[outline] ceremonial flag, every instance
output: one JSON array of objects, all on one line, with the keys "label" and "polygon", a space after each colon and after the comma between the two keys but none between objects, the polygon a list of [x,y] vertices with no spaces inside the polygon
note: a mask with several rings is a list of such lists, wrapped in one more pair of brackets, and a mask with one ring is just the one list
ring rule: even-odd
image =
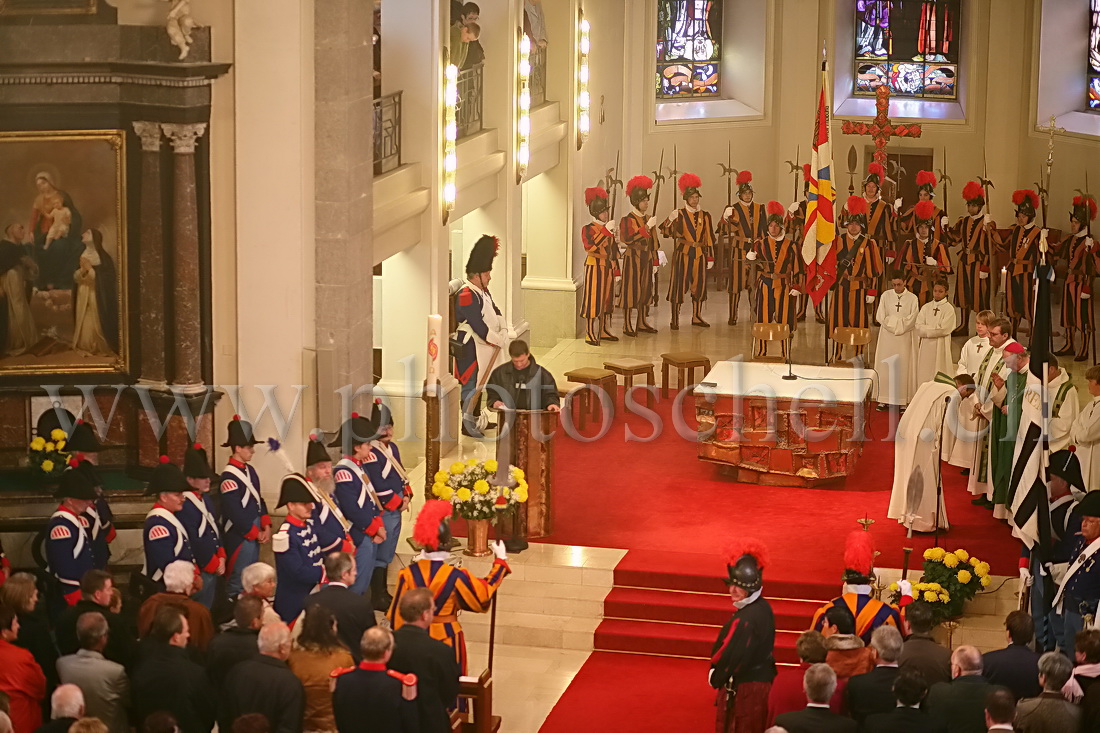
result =
[{"label": "ceremonial flag", "polygon": [[832,176],[832,158],[830,140],[830,103],[828,91],[827,64],[823,59],[819,103],[816,113],[810,167],[810,182],[802,254],[807,270],[807,288],[815,306],[819,305],[836,279],[836,256],[834,248],[836,233],[834,211],[835,195]]}]

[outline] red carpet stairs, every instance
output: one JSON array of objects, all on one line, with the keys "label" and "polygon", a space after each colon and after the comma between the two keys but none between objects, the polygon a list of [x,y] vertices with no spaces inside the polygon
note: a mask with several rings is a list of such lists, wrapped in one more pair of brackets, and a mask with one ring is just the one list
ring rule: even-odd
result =
[{"label": "red carpet stairs", "polygon": [[[604,617],[596,629],[594,642],[595,650],[707,659],[721,627],[729,618],[732,608],[727,589],[722,580],[724,568],[713,555],[698,555],[647,550],[630,550],[614,570],[614,586],[604,600]],[[798,664],[794,646],[799,634],[807,628],[815,610],[838,593],[840,584],[807,583],[790,577],[772,577],[765,572],[765,593],[776,616],[776,662]]]}]

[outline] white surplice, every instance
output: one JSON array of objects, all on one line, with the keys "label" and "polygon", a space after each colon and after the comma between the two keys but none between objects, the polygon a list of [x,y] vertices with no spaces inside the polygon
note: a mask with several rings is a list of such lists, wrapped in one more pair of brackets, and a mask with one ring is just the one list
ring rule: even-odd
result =
[{"label": "white surplice", "polygon": [[1072,441],[1071,433],[1075,421],[1080,411],[1080,405],[1076,387],[1068,384],[1071,379],[1064,368],[1059,368],[1059,375],[1048,383],[1048,398],[1050,405],[1049,438],[1051,452],[1068,448]]},{"label": "white surplice", "polygon": [[1087,490],[1091,491],[1100,488],[1100,397],[1094,397],[1078,414],[1071,428],[1071,439],[1076,448],[1076,455],[1080,461],[1083,479]]},{"label": "white surplice", "polygon": [[[953,421],[954,429],[950,434],[945,436],[946,445],[944,454],[951,465],[967,469],[971,468],[973,462],[974,438],[983,425],[972,414],[975,398],[971,396],[960,404],[960,408],[955,415],[948,417]],[[983,360],[990,348],[988,337],[974,336],[963,345],[955,371],[956,375],[967,374],[975,378]]]},{"label": "white surplice", "polygon": [[876,353],[875,366],[878,383],[877,399],[878,403],[903,406],[907,405],[916,389],[914,362],[916,351],[916,335],[914,329],[919,309],[919,302],[915,294],[905,289],[900,295],[891,289],[881,295],[877,311],[877,319],[880,324]]},{"label": "white surplice", "polygon": [[[937,526],[947,529],[949,525],[942,493],[937,491],[941,452],[941,435],[946,435],[945,409],[954,409],[958,394],[954,385],[938,381],[930,381],[920,386],[898,424],[894,447],[894,476],[888,516],[914,531],[931,531]],[[948,405],[948,398],[952,398],[952,404]]]},{"label": "white surplice", "polygon": [[957,323],[955,308],[945,298],[938,301],[933,300],[921,307],[917,317],[915,329],[919,340],[916,364],[916,383],[920,385],[935,378],[937,373],[951,374],[955,364],[952,354],[951,334]]}]

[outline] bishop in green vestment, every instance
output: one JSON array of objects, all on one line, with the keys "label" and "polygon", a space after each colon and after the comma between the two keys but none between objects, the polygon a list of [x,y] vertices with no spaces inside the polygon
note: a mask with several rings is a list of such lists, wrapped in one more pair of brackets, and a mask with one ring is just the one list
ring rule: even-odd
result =
[{"label": "bishop in green vestment", "polygon": [[991,440],[990,449],[990,468],[992,472],[994,513],[995,517],[1005,519],[1010,518],[1014,491],[1011,482],[1013,456],[1022,413],[1024,395],[1027,385],[1029,357],[1026,349],[1016,341],[1005,346],[1004,358],[1010,372],[1005,380],[996,375],[993,380],[997,388],[993,394],[996,407],[993,412],[990,429]]}]

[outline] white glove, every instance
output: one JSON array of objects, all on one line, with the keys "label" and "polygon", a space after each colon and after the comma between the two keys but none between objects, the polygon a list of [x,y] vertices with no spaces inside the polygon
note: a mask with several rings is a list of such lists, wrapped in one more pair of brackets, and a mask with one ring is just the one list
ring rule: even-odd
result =
[{"label": "white glove", "polygon": [[899,580],[897,584],[901,596],[905,596],[912,597],[912,583],[907,580]]},{"label": "white glove", "polygon": [[757,252],[750,250],[745,255],[747,260],[751,261],[755,261],[757,258]]},{"label": "white glove", "polygon": [[788,208],[788,213],[794,214],[798,211],[799,207],[799,202],[795,201]]},{"label": "white glove", "polygon": [[925,264],[931,266],[936,266],[937,262],[936,258],[930,256],[925,258]]},{"label": "white glove", "polygon": [[668,262],[666,253],[663,250],[659,249],[657,253],[658,255],[658,262],[659,266],[665,266]]},{"label": "white glove", "polygon": [[1082,299],[1089,299],[1091,294],[1083,292],[1079,294],[1079,298]]},{"label": "white glove", "polygon": [[866,295],[865,298],[866,303],[871,304],[875,303],[875,296],[873,295]]},{"label": "white glove", "polygon": [[989,273],[987,272],[979,272],[979,279],[980,279],[984,280],[989,278]]},{"label": "white glove", "polygon": [[657,274],[659,270],[659,266],[657,265],[653,265],[652,268],[652,274]]},{"label": "white glove", "polygon": [[616,285],[621,282],[622,278],[621,274],[613,276],[613,281]]},{"label": "white glove", "polygon": [[604,226],[609,232],[614,233],[616,228],[616,221],[609,221],[604,224]]},{"label": "white glove", "polygon": [[893,202],[893,207],[895,211],[899,211],[903,203],[903,199],[899,197],[899,198],[895,199],[894,204]]},{"label": "white glove", "polygon": [[941,227],[945,228],[949,227],[949,220],[947,216],[946,215],[941,217],[940,221]]},{"label": "white glove", "polygon": [[1090,237],[1086,236],[1085,239],[1085,245],[1087,249],[1091,250],[1092,247],[1094,243],[1094,240]]},{"label": "white glove", "polygon": [[987,213],[983,215],[983,223],[988,224],[992,222],[992,217]]},{"label": "white glove", "polygon": [[518,333],[513,327],[509,326],[506,331],[508,340],[512,341],[518,339]]},{"label": "white glove", "polygon": [[794,288],[790,288],[789,295],[794,297],[798,297],[801,295],[800,291]]},{"label": "white glove", "polygon": [[654,216],[649,218],[646,223],[647,228],[653,228],[657,223],[657,217]]},{"label": "white glove", "polygon": [[723,212],[722,218],[725,219],[729,218],[733,212],[733,206],[727,206]]},{"label": "white glove", "polygon": [[706,269],[709,270],[713,268],[715,264],[713,260],[708,260],[706,265]]},{"label": "white glove", "polygon": [[677,219],[680,214],[680,209],[674,209],[668,217],[668,221],[673,221]]},{"label": "white glove", "polygon": [[1031,587],[1034,579],[1029,569],[1030,568],[1022,567],[1019,570],[1021,585],[1025,587]]},{"label": "white glove", "polygon": [[499,560],[507,560],[507,552],[503,541],[497,540],[490,545],[490,548],[495,556]]}]

